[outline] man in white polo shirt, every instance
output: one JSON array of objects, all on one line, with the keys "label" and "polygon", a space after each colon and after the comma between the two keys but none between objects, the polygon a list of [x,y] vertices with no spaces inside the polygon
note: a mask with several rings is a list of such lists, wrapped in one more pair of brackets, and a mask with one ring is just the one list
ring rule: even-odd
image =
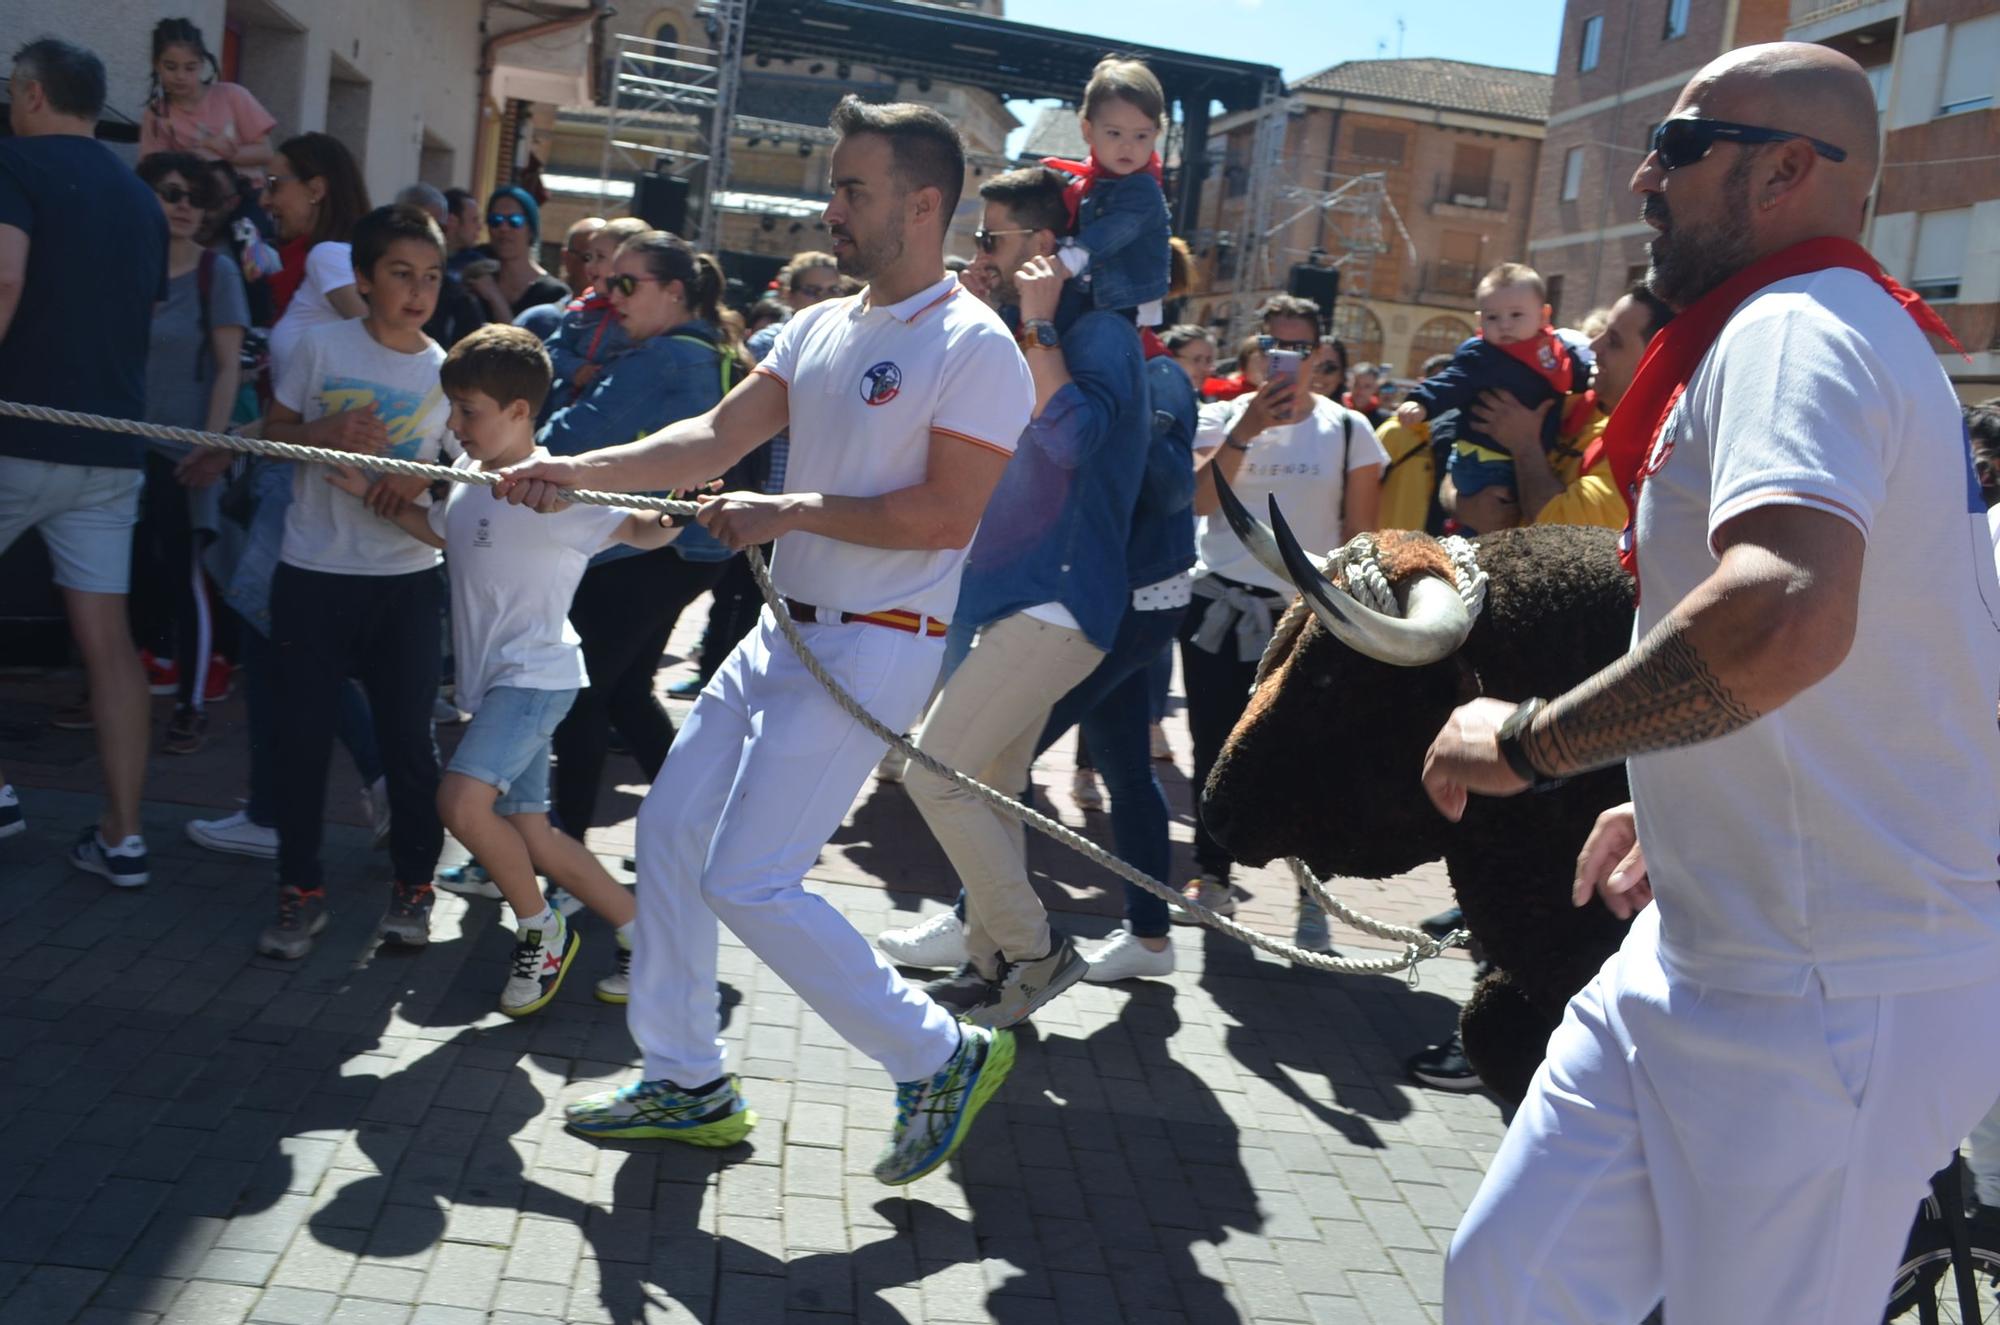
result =
[{"label": "man in white polo shirt", "polygon": [[[547,509],[563,486],[646,492],[697,486],[788,426],[791,446],[785,494],[731,493],[710,501],[700,521],[733,549],[776,541],[772,576],[811,651],[860,703],[893,730],[907,729],[930,697],[967,547],[1034,404],[1029,371],[1004,323],[944,270],[943,240],[966,169],[957,134],[937,111],[913,105],[867,105],[850,96],[834,111],[833,196],[824,216],[841,271],[870,282],[861,295],[826,301],[793,317],[754,373],[714,410],[629,445],[517,467],[496,491],[509,500]],[[1013,1063],[1009,1033],[965,1026],[898,974],[832,906],[801,882],[884,749],[807,674],[766,610],[759,627],[737,646],[699,697],[637,819],[639,914],[628,1023],[645,1057],[642,1081],[568,1106],[569,1125],[586,1136],[664,1138],[713,1147],[738,1142],[755,1121],[724,1069],[716,988],[718,916],[843,1037],[882,1064],[898,1084],[897,1119],[874,1175],[887,1184],[909,1183],[944,1162]]]},{"label": "man in white polo shirt", "polygon": [[2000,894],[1993,789],[2000,780],[2000,590],[1955,395],[1924,332],[1950,333],[1854,242],[1876,168],[1878,126],[1871,87],[1855,62],[1822,46],[1784,43],[1732,51],[1694,76],[1632,180],[1653,229],[1648,286],[1675,310],[1611,416],[1604,447],[1636,513],[1623,551],[1642,588],[1632,651],[1614,666],[1548,703],[1481,700],[1458,710],[1430,748],[1423,781],[1441,811],[1457,818],[1469,793],[1506,794],[1577,772],[1626,761],[1635,802],[1601,817],[1578,865],[1577,900],[1638,916],[1625,943],[1570,1007],[1453,1244],[1446,1271],[1446,1322],[1635,1322],[1663,1297],[1668,1321],[1875,1325],[1926,1180],[2000,1095]]}]

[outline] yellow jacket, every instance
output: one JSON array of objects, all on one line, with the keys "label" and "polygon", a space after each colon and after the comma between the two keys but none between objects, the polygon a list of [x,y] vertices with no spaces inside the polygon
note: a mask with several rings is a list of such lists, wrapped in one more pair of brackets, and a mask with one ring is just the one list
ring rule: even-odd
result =
[{"label": "yellow jacket", "polygon": [[[1536,516],[1534,523],[1594,525],[1622,530],[1627,520],[1626,506],[1613,481],[1608,460],[1602,459],[1587,473],[1580,473],[1583,455],[1602,433],[1608,417],[1601,411],[1593,411],[1588,422],[1573,436],[1562,437],[1548,457],[1563,490]],[[1405,428],[1392,417],[1376,433],[1389,456],[1381,482],[1379,528],[1423,530],[1440,477],[1436,472],[1428,423]]]}]

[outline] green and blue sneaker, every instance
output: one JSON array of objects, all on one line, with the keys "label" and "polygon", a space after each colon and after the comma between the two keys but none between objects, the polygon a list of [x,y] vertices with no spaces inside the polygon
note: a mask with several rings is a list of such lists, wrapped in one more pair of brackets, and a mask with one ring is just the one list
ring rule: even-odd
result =
[{"label": "green and blue sneaker", "polygon": [[730,1076],[701,1092],[687,1092],[668,1080],[640,1081],[614,1090],[592,1094],[565,1107],[566,1124],[581,1135],[609,1139],[665,1139],[696,1146],[719,1148],[742,1142],[757,1122],[757,1114],[746,1106],[738,1090],[736,1077]]},{"label": "green and blue sneaker", "polygon": [[468,897],[497,900],[502,898],[502,893],[485,869],[475,860],[470,860],[438,871],[434,886],[445,891]]},{"label": "green and blue sneaker", "polygon": [[940,1071],[927,1081],[898,1083],[894,1126],[887,1147],[872,1169],[875,1177],[886,1185],[910,1184],[943,1164],[959,1146],[977,1114],[1009,1074],[1016,1058],[1013,1034],[962,1023],[960,1046]]}]

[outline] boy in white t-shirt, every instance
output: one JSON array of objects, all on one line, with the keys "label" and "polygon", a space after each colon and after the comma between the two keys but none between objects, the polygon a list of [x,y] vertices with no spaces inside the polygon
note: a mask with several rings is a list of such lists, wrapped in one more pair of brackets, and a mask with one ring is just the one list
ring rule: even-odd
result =
[{"label": "boy in white t-shirt", "polygon": [[[372,709],[391,809],[392,894],[380,931],[390,941],[416,947],[428,942],[431,884],[443,838],[434,803],[439,771],[430,717],[440,669],[437,630],[442,597],[436,551],[410,542],[371,514],[420,500],[428,485],[422,477],[379,477],[368,488],[365,503],[322,482],[316,466],[298,464],[271,593],[271,643],[276,655],[275,745],[282,753],[275,787],[279,892],[278,917],[257,939],[260,953],[290,959],[303,957],[328,921],[319,849],[338,693],[350,676],[360,679]],[[369,310],[365,317],[309,329],[279,365],[264,436],[282,441],[434,464],[440,458],[447,414],[437,375],[445,353],[421,330],[434,308],[443,274],[443,237],[427,213],[404,205],[373,210],[356,225],[350,246],[356,286]]]},{"label": "boy in white t-shirt", "polygon": [[[423,544],[444,548],[449,562],[455,654],[461,674],[459,698],[474,714],[438,789],[437,810],[447,828],[479,858],[514,912],[518,937],[500,1011],[516,1018],[537,1011],[554,998],[580,945],[580,938],[544,896],[536,876],[545,873],[618,929],[619,970],[596,986],[600,1000],[627,1002],[634,900],[580,843],[554,827],[548,818],[550,738],[587,679],[578,637],[566,619],[570,602],[592,554],[615,542],[651,550],[673,540],[678,530],[653,516],[600,506],[570,505],[549,517],[495,500],[484,488],[454,483],[442,503],[401,509],[386,517]],[[497,470],[535,458],[535,418],[552,384],[551,362],[539,339],[524,329],[494,323],[464,338],[446,358],[439,375],[450,404],[450,428],[465,450],[458,467]],[[355,470],[335,470],[326,481],[358,497],[367,493],[367,481]]]}]

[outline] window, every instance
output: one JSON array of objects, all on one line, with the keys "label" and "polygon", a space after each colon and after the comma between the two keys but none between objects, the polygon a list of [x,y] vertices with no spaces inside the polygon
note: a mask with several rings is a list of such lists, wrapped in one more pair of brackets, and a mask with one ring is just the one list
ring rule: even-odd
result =
[{"label": "window", "polygon": [[1374,363],[1381,359],[1383,352],[1383,327],[1377,315],[1359,300],[1350,298],[1338,301],[1332,323],[1333,334],[1341,340],[1347,349],[1351,363]]},{"label": "window", "polygon": [[1578,68],[1580,72],[1588,72],[1597,68],[1600,61],[1604,21],[1602,15],[1587,18],[1582,27],[1580,52]]},{"label": "window", "polygon": [[1688,28],[1689,15],[1691,0],[1667,0],[1667,5],[1663,36],[1663,40],[1672,40],[1685,36]]},{"label": "window", "polygon": [[1373,127],[1355,126],[1350,142],[1352,158],[1374,162],[1399,165],[1404,162],[1407,138],[1404,134]]},{"label": "window", "polygon": [[1493,174],[1496,152],[1492,148],[1460,144],[1454,146],[1451,171],[1447,196],[1453,201],[1467,206],[1486,207],[1493,195]]},{"label": "window", "polygon": [[1864,73],[1873,89],[1875,105],[1879,113],[1886,112],[1887,108],[1893,65],[1888,62],[1865,68]]},{"label": "window", "polygon": [[1970,240],[1972,208],[1959,208],[1920,215],[1910,287],[1929,301],[1957,299]]},{"label": "window", "polygon": [[1569,149],[1565,156],[1560,195],[1560,201],[1574,201],[1579,199],[1584,158],[1584,147],[1578,146]]},{"label": "window", "polygon": [[1947,45],[1947,56],[1937,115],[1944,116],[1993,106],[1996,63],[2000,65],[2000,14],[1989,14],[1979,18],[1952,25]]},{"label": "window", "polygon": [[1546,299],[1551,311],[1551,319],[1560,325],[1565,277],[1559,274],[1545,277],[1547,292]]},{"label": "window", "polygon": [[670,45],[678,45],[678,33],[675,23],[664,20],[657,23],[652,34],[653,40]]}]

